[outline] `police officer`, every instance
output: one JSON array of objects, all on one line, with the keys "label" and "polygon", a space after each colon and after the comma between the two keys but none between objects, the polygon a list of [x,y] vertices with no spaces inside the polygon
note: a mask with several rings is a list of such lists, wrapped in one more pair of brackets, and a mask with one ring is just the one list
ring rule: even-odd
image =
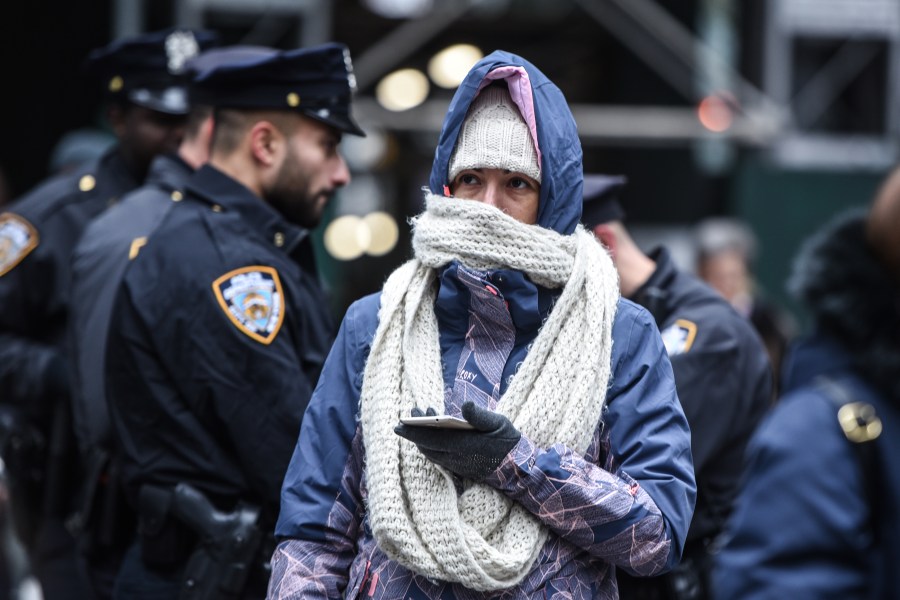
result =
[{"label": "police officer", "polygon": [[[82,506],[79,521],[81,544],[97,595],[104,598],[111,597],[117,565],[134,535],[134,516],[121,496],[118,460],[112,456],[111,429],[104,390],[104,361],[108,323],[115,294],[128,262],[133,259],[172,206],[183,197],[183,184],[195,170],[207,162],[213,129],[212,106],[192,101],[183,139],[176,153],[160,153],[152,163],[145,185],[124,196],[121,201],[90,222],[73,252],[72,267],[72,290],[69,321],[72,361],[74,369],[73,410],[76,437],[86,466],[82,499],[90,505]],[[188,62],[188,71],[193,72],[261,56],[271,51],[262,47],[233,46],[207,50]]]},{"label": "police officer", "polygon": [[87,71],[101,82],[106,94],[108,119],[118,143],[97,160],[47,180],[15,202],[0,217],[0,397],[11,431],[4,449],[13,480],[13,496],[17,525],[33,556],[46,598],[87,596],[75,583],[72,539],[62,524],[73,495],[71,476],[78,466],[71,451],[70,378],[64,338],[70,294],[70,252],[88,221],[142,182],[152,156],[176,147],[181,138],[187,105],[180,73],[185,62],[216,39],[211,33],[172,29],[121,39],[90,53],[86,62]]},{"label": "police officer", "polygon": [[[140,536],[125,558],[115,589],[118,598],[145,598],[151,589],[174,598],[181,587],[226,584],[215,563],[206,579],[190,570],[211,546],[202,515],[184,516],[177,491],[187,484],[217,511],[234,511],[248,503],[260,508],[260,529],[270,533],[277,513],[281,483],[294,447],[304,411],[334,337],[332,319],[316,272],[310,230],[318,224],[330,197],[350,180],[348,168],[337,148],[343,133],[364,135],[349,114],[354,81],[348,50],[338,43],[297,50],[272,52],[255,60],[200,71],[193,84],[199,102],[215,104],[216,131],[209,161],[186,182],[182,201],[172,208],[127,268],[114,307],[107,347],[107,394],[115,433],[122,451],[127,497],[140,514]],[[264,597],[268,575],[263,571],[252,574],[245,593],[251,597]],[[260,563],[272,555],[270,547],[259,549]]]},{"label": "police officer", "polygon": [[617,197],[627,181],[621,176],[585,175],[583,222],[608,249],[619,273],[622,295],[642,305],[652,313],[659,328],[673,368],[678,395],[691,428],[691,443],[698,490],[696,507],[680,565],[669,574],[656,578],[636,579],[623,572],[617,573],[622,600],[709,598],[708,579],[714,542],[732,508],[741,471],[743,453],[748,440],[770,403],[772,391],[772,373],[765,349],[753,328],[718,294],[694,276],[677,270],[668,249],[660,247],[646,254],[639,248],[623,224],[625,212]]}]

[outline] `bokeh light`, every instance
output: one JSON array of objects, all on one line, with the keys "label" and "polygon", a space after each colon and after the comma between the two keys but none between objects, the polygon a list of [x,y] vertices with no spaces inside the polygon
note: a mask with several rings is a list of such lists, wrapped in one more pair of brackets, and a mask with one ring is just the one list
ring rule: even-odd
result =
[{"label": "bokeh light", "polygon": [[362,255],[370,244],[370,235],[369,228],[357,215],[346,215],[337,218],[329,224],[325,231],[323,241],[326,249],[331,255],[339,260],[352,260]]},{"label": "bokeh light", "polygon": [[382,256],[393,250],[397,243],[399,236],[399,228],[395,219],[388,213],[381,211],[375,211],[363,217],[355,215],[344,215],[333,220],[327,227],[324,234],[324,245],[329,254],[338,260],[347,261],[354,260],[365,254],[372,256]]},{"label": "bokeh light", "polygon": [[434,55],[430,61],[427,68],[429,76],[435,85],[448,89],[453,89],[459,86],[472,66],[478,62],[483,57],[483,53],[478,47],[468,44],[457,44],[448,47]]},{"label": "bokeh light", "polygon": [[395,71],[382,79],[376,87],[375,94],[378,101],[385,109],[398,112],[413,108],[421,104],[427,98],[430,86],[427,78],[420,70],[409,68]]},{"label": "bokeh light", "polygon": [[371,255],[376,256],[381,256],[387,254],[395,247],[398,240],[399,232],[398,226],[394,218],[389,213],[378,211],[367,215],[362,219],[369,229],[370,235],[370,242],[366,252]]},{"label": "bokeh light", "polygon": [[730,128],[734,119],[734,115],[732,109],[724,98],[717,94],[712,94],[703,98],[698,105],[697,112],[698,118],[701,124],[707,129],[714,132],[723,132]]}]

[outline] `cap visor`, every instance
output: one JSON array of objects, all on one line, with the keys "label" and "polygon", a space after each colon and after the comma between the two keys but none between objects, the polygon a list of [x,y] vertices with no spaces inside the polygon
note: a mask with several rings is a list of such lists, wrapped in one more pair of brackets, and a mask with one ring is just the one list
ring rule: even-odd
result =
[{"label": "cap visor", "polygon": [[324,123],[346,133],[362,137],[366,137],[365,132],[348,116],[336,115],[332,114],[327,117],[323,117],[312,112],[303,112],[306,116]]},{"label": "cap visor", "polygon": [[138,88],[128,92],[128,100],[135,104],[159,112],[174,115],[187,115],[190,107],[186,88],[179,86],[172,86],[162,89]]}]

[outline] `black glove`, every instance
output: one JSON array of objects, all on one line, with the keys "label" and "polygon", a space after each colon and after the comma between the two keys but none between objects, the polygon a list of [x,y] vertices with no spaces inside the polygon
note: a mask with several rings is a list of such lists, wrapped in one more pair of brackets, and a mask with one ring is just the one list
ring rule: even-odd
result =
[{"label": "black glove", "polygon": [[[521,438],[521,434],[505,416],[480,407],[469,401],[462,405],[462,417],[476,428],[472,430],[451,429],[413,426],[401,424],[394,428],[395,433],[413,442],[425,456],[435,463],[464,478],[480,481],[493,472]],[[423,412],[415,407],[412,411],[412,416],[422,416]],[[429,408],[425,415],[435,415],[434,409]]]}]

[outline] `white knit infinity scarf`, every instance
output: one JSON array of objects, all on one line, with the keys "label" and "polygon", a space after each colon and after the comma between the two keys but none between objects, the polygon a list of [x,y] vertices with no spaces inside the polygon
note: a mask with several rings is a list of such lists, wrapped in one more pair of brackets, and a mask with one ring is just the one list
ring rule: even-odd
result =
[{"label": "white knit infinity scarf", "polygon": [[459,496],[451,474],[425,458],[412,443],[393,433],[399,417],[415,406],[443,411],[444,396],[438,326],[434,311],[436,269],[456,260],[471,268],[487,270],[510,268],[525,272],[533,282],[548,288],[564,288],[497,408],[531,441],[543,449],[559,442],[578,453],[585,453],[600,419],[611,368],[611,331],[618,295],[617,274],[608,255],[592,235],[579,225],[574,235],[564,236],[548,229],[519,222],[491,206],[479,202],[428,195],[425,212],[414,219],[413,248],[416,257],[393,272],[383,287],[378,325],[365,370],[361,396],[361,415],[366,457],[369,524],[380,548],[393,560],[430,579],[459,583],[478,592],[512,587],[527,575],[548,534],[536,517],[486,484],[472,484]]}]

